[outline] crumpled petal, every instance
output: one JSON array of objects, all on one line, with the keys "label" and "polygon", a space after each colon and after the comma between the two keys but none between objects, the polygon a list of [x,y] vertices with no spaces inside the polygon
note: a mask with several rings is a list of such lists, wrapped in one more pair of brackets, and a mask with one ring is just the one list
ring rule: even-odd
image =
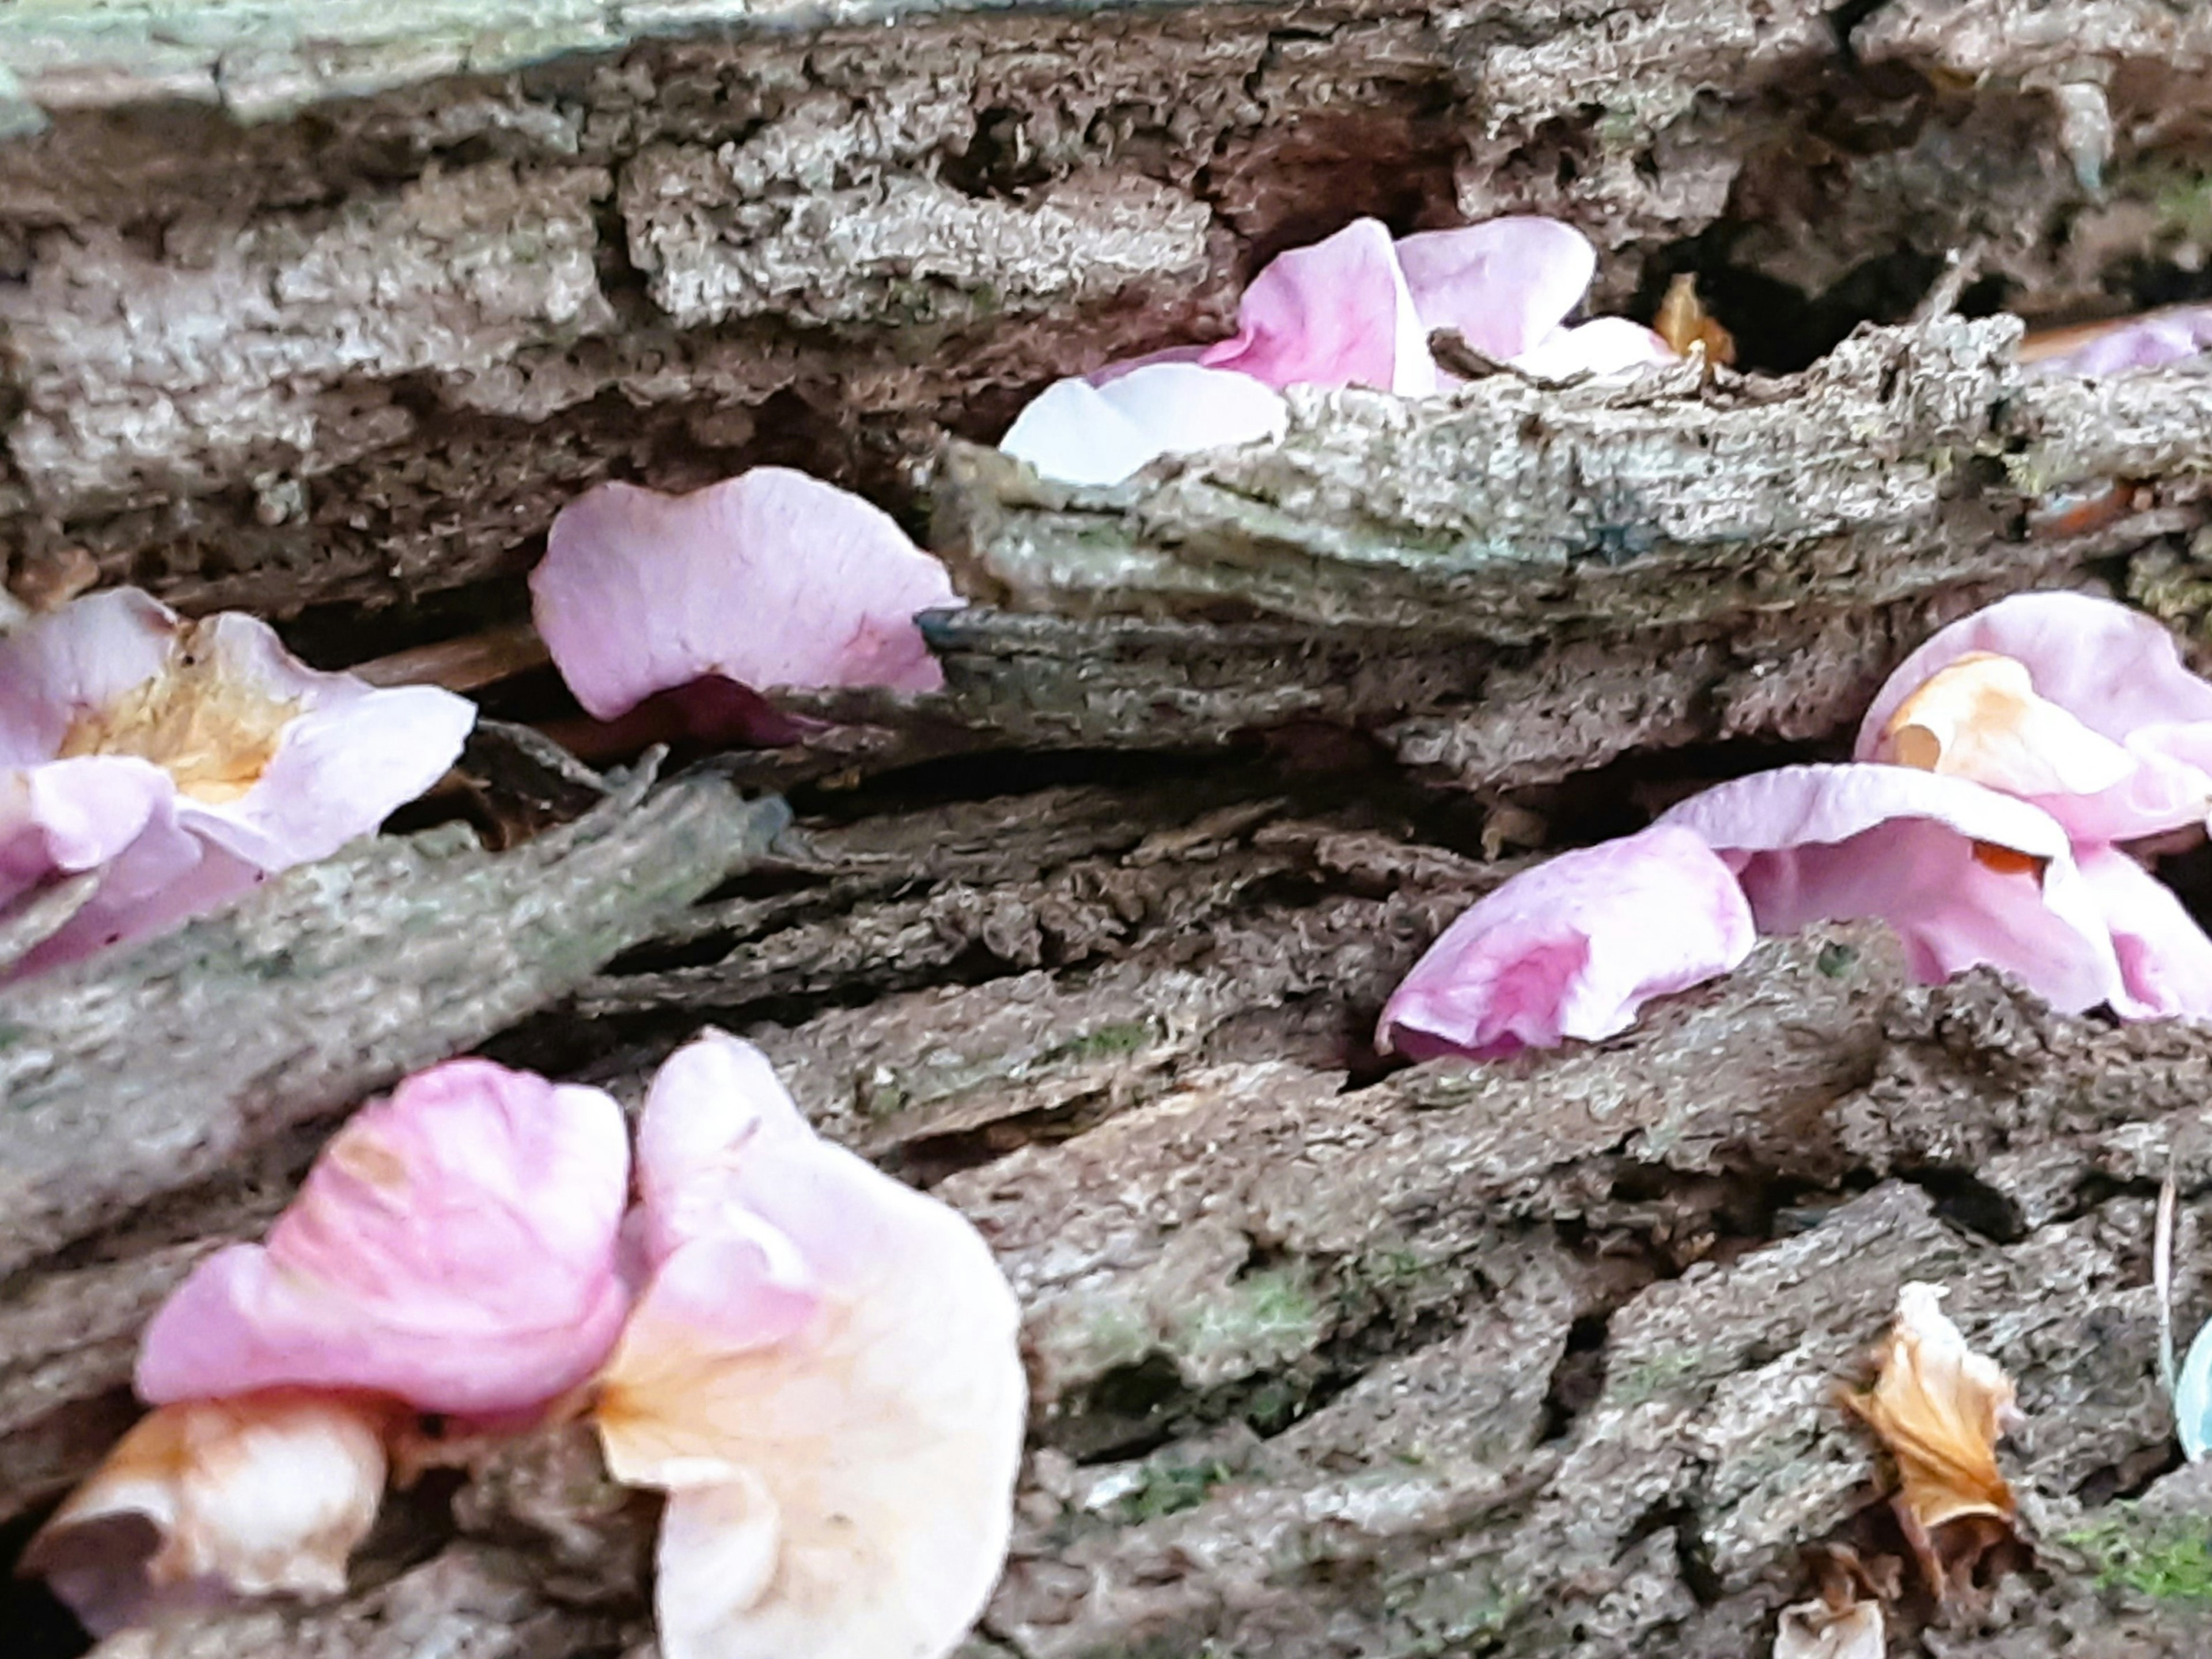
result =
[{"label": "crumpled petal", "polygon": [[1879,1602],[1861,1601],[1838,1612],[1820,1600],[1786,1606],[1780,1614],[1771,1659],[1884,1659],[1887,1652],[1884,1618]]},{"label": "crumpled petal", "polygon": [[2089,330],[2067,330],[2045,349],[2024,349],[2021,360],[2027,373],[2038,375],[2107,376],[2180,363],[2212,349],[2212,304],[2170,307]]},{"label": "crumpled petal", "polygon": [[597,1423],[616,1478],[672,1492],[660,1544],[657,1607],[665,1659],[874,1659],[894,1654],[925,1659],[951,1652],[981,1609],[1004,1560],[1024,1415],[1025,1384],[1016,1345],[1019,1311],[986,1245],[957,1212],[816,1137],[757,1049],[712,1031],[673,1055],[655,1079],[638,1134],[643,1247],[655,1269],[602,1382]]},{"label": "crumpled petal", "polygon": [[1961,1334],[1939,1307],[1942,1287],[1915,1282],[1900,1286],[1895,1320],[1881,1356],[1881,1370],[1873,1389],[1846,1395],[1845,1401],[1880,1437],[1894,1461],[1900,1484],[1898,1504],[1909,1537],[1939,1598],[1948,1585],[1948,1540],[1937,1536],[1942,1528],[1978,1520],[1983,1525],[1960,1529],[1969,1549],[1978,1553],[1995,1540],[1972,1535],[1987,1530],[1999,1539],[2010,1534],[2016,1502],[1995,1459],[1995,1442],[2022,1419],[2015,1406],[2014,1384],[1991,1358],[1971,1352]]},{"label": "crumpled petal", "polygon": [[1624,317],[1602,317],[1551,334],[1527,351],[1510,360],[1510,368],[1540,380],[1562,380],[1586,374],[1599,377],[1632,374],[1646,368],[1680,362],[1679,356],[1656,331]]},{"label": "crumpled petal", "polygon": [[2039,808],[1961,779],[1884,764],[1794,765],[1727,782],[1675,805],[1659,820],[1695,832],[1735,869],[1762,934],[1790,934],[1816,921],[1877,917],[1899,933],[1918,977],[1936,983],[1981,963],[2013,975],[2060,1012],[2076,1012],[2104,1003],[2131,1004],[2098,898],[2075,868],[2065,830]]},{"label": "crumpled petal", "polygon": [[2079,720],[2087,730],[2121,744],[2136,761],[2136,769],[2112,787],[2085,795],[2045,794],[2035,799],[2080,840],[2131,839],[2203,821],[2212,803],[2212,685],[2185,668],[2172,635],[2154,618],[2110,600],[2071,592],[2039,592],[2009,597],[1941,629],[1904,660],[1876,696],[1859,728],[1854,752],[1859,759],[1875,758],[1900,708],[1942,671],[1978,652],[2014,659],[2026,667],[2036,695]]},{"label": "crumpled petal", "polygon": [[1961,777],[2019,796],[2089,795],[2118,787],[2136,770],[2136,762],[2120,744],[2093,731],[2058,705],[2035,694],[2027,665],[2011,657],[1972,652],[1936,671],[1899,705],[1881,735],[1873,759]]},{"label": "crumpled petal", "polygon": [[434,783],[457,755],[476,717],[469,701],[434,687],[374,688],[351,676],[316,672],[291,658],[266,624],[239,614],[188,623],[136,589],[89,594],[0,637],[0,907],[50,878],[103,867],[106,873],[91,905],[15,969],[21,973],[74,959],[106,945],[159,932],[235,896],[265,875],[328,854]]},{"label": "crumpled petal", "polygon": [[1656,827],[1632,836],[1561,854],[1511,878],[1456,919],[1393,994],[1381,1016],[1376,1044],[1422,1060],[1447,1053],[1486,1059],[1573,1037],[1591,1042],[1626,1030],[1644,1000],[1703,982],[1740,964],[1756,942],[1751,909],[1729,867],[1698,836],[1674,827]]},{"label": "crumpled petal", "polygon": [[388,1394],[423,1411],[489,1415],[536,1407],[590,1377],[613,1346],[627,1306],[615,1250],[627,1188],[628,1135],[619,1107],[599,1090],[559,1085],[478,1060],[460,1060],[411,1076],[388,1098],[364,1107],[330,1144],[264,1245],[231,1245],[200,1265],[156,1315],[146,1332],[136,1376],[140,1395],[153,1402],[233,1395],[288,1384]]},{"label": "crumpled petal", "polygon": [[2172,890],[2126,854],[2109,845],[2077,845],[2075,856],[2081,875],[2094,895],[2114,943],[2126,1000],[2115,1002],[2116,1011],[2133,1018],[2175,1015],[2212,1018],[2212,943]]},{"label": "crumpled petal", "polygon": [[620,482],[600,484],[562,509],[550,529],[546,555],[530,577],[536,623],[571,691],[594,718],[611,720],[652,695],[716,674],[754,690],[875,685],[908,692],[936,690],[943,677],[912,618],[920,611],[959,605],[943,564],[915,547],[890,516],[860,497],[788,468],[761,467],[688,495],[674,497]]},{"label": "crumpled petal", "polygon": [[1279,437],[1287,424],[1287,407],[1279,393],[1247,374],[1184,362],[1158,362],[1115,375],[1100,385],[1079,377],[1059,380],[1024,407],[999,445],[1003,452],[1029,464],[1042,476],[1076,485],[1117,484],[1163,455],[1187,453]]},{"label": "crumpled petal", "polygon": [[99,1636],[170,1613],[271,1594],[325,1599],[344,1592],[347,1557],[371,1528],[386,1482],[385,1413],[377,1407],[326,1397],[279,1395],[166,1406],[140,1421],[46,1523],[25,1552],[21,1570],[41,1574],[92,1632]]},{"label": "crumpled petal", "polygon": [[1329,386],[1364,386],[1410,396],[1426,396],[1437,391],[1437,371],[1426,345],[1428,329],[1418,312],[1388,229],[1379,221],[1363,217],[1319,243],[1281,253],[1255,276],[1242,299],[1237,334],[1207,349],[1200,361],[1209,367],[1237,370],[1277,389],[1298,383]]},{"label": "crumpled petal", "polygon": [[1596,253],[1587,237],[1570,225],[1540,216],[1515,215],[1458,228],[1415,234],[1396,242],[1395,251],[1412,301],[1425,332],[1451,328],[1475,349],[1499,362],[1518,359],[1554,334],[1586,292],[1596,271]]}]

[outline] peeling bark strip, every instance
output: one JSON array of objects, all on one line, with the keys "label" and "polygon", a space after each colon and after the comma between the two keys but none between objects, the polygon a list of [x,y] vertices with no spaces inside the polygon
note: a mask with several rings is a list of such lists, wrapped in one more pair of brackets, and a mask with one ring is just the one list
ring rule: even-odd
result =
[{"label": "peeling bark strip", "polygon": [[562,994],[759,854],[789,818],[781,801],[744,802],[727,783],[702,772],[649,793],[635,785],[574,824],[507,854],[483,854],[463,834],[436,831],[411,842],[378,841],[277,878],[252,899],[143,948],[0,992],[0,1109],[9,1127],[0,1153],[0,1273],[97,1231],[158,1196],[192,1184],[303,1121],[337,1111],[415,1069],[465,1050]]}]

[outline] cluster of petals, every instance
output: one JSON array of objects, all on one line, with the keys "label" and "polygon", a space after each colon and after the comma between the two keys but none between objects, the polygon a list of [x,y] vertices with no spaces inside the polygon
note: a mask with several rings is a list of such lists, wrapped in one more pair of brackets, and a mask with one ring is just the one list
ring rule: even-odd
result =
[{"label": "cluster of petals", "polygon": [[592,717],[610,721],[661,692],[682,699],[681,713],[697,736],[779,743],[796,733],[763,695],[773,690],[874,686],[913,692],[937,690],[943,676],[914,620],[917,612],[959,605],[943,563],[918,549],[887,514],[854,495],[791,469],[763,466],[679,497],[616,481],[597,486],[563,508],[550,528],[546,555],[530,577],[535,623],[568,688]]},{"label": "cluster of petals", "polygon": [[1454,329],[1480,355],[1547,380],[1621,373],[1672,360],[1674,354],[1654,331],[1620,317],[1565,326],[1595,273],[1595,252],[1580,231],[1552,219],[1519,216],[1394,240],[1381,222],[1363,217],[1320,243],[1282,253],[1259,273],[1243,295],[1237,334],[1210,346],[1176,348],[1054,384],[1023,410],[1000,447],[1048,477],[1075,484],[1118,483],[1157,458],[1279,435],[1288,417],[1279,391],[1291,386],[1366,386],[1409,396],[1431,396],[1451,384],[1428,349],[1431,332]]},{"label": "cluster of petals", "polygon": [[416,1443],[423,1413],[496,1435],[574,1409],[594,1389],[598,1428],[614,1475],[667,1493],[655,1601],[667,1659],[807,1654],[823,1659],[935,1658],[958,1645],[996,1579],[1006,1547],[1027,1402],[1014,1299],[982,1239],[952,1210],[816,1136],[757,1048],[711,1032],[672,1056],[654,1081],[638,1133],[635,1208],[628,1125],[610,1096],[469,1059],[432,1068],[359,1113],[327,1148],[264,1243],[227,1247],[198,1267],[147,1328],[136,1383],[155,1409],[55,1515],[25,1557],[97,1632],[246,1595],[334,1595],[380,1505],[390,1446]]},{"label": "cluster of petals", "polygon": [[2170,307],[2105,325],[2057,331],[2041,345],[2032,340],[2022,356],[2030,373],[2042,375],[2102,377],[2183,363],[2212,351],[2212,304]]},{"label": "cluster of petals", "polygon": [[1917,976],[1932,983],[1984,963],[2011,975],[2061,1011],[2107,1006],[2122,1017],[2212,1016],[2212,940],[2126,844],[2204,824],[2212,808],[2212,685],[2187,671],[2169,634],[2153,619],[2101,599],[2058,592],[2014,596],[1940,631],[1899,665],[1867,712],[1850,763],[1786,767],[1723,783],[1673,807],[1650,832],[1554,860],[1509,882],[1462,916],[1409,975],[1383,1009],[1379,1042],[1413,1052],[1488,1057],[1516,1048],[1624,1030],[1644,1000],[1726,972],[1749,948],[1741,918],[1717,900],[1708,860],[1731,875],[1759,934],[1790,934],[1815,921],[1879,918],[1899,934]]},{"label": "cluster of petals", "polygon": [[0,635],[0,910],[55,880],[97,872],[97,888],[71,920],[16,966],[25,973],[77,959],[106,945],[152,934],[222,904],[273,872],[329,854],[430,787],[451,765],[476,718],[471,702],[434,687],[374,688],[351,676],[313,672],[290,656],[265,623],[238,613],[187,622],[143,592],[125,588],[88,595]]}]

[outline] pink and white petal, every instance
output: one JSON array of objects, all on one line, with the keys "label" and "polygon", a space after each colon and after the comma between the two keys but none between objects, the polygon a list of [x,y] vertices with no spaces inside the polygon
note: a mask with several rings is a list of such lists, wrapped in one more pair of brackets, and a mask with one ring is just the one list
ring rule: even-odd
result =
[{"label": "pink and white petal", "polygon": [[2069,349],[2032,356],[2023,353],[2023,366],[2031,375],[2109,376],[2184,362],[2212,349],[2212,305],[2176,307],[2151,313],[2095,330]]},{"label": "pink and white petal", "polygon": [[344,1592],[347,1559],[374,1523],[385,1482],[384,1411],[309,1395],[166,1406],[140,1421],[53,1516],[24,1553],[22,1570],[41,1574],[96,1636],[180,1611],[274,1595],[328,1599]]},{"label": "pink and white petal", "polygon": [[1279,393],[1245,374],[1170,362],[1133,369],[1100,387],[1081,379],[1057,381],[1024,408],[1000,444],[1000,450],[1031,465],[1040,475],[1071,484],[1117,484],[1159,458],[1279,437],[1287,424],[1287,408]]},{"label": "pink and white petal", "polygon": [[1582,299],[1595,273],[1596,252],[1584,234],[1570,225],[1540,216],[1516,215],[1458,228],[1417,234],[1400,240],[1395,246],[1413,302],[1425,331],[1454,329],[1476,350],[1500,362],[1517,358],[1552,336]]},{"label": "pink and white petal", "polygon": [[[88,756],[0,771],[0,903],[54,876],[78,873],[107,863],[149,831],[172,826],[174,784],[161,769],[136,757]],[[182,861],[189,863],[192,855],[187,848]]]},{"label": "pink and white petal", "polygon": [[1332,387],[1364,386],[1410,396],[1428,396],[1437,390],[1436,368],[1426,347],[1427,330],[1415,307],[1389,232],[1377,220],[1360,218],[1320,243],[1280,254],[1259,273],[1242,297],[1237,334],[1206,349],[1200,361],[1207,367],[1240,371],[1277,390],[1298,383]]},{"label": "pink and white petal", "polygon": [[[1791,766],[1728,782],[1676,805],[1659,820],[1697,833],[1735,868],[1762,934],[1790,934],[1816,921],[1877,917],[1897,931],[1920,978],[1934,983],[1982,963],[2014,975],[2057,1009],[2073,1012],[2124,996],[2117,957],[2096,900],[2074,866],[2065,830],[2037,807],[1960,779],[1885,764]],[[2011,854],[2041,868],[2004,868],[2015,860],[1978,855],[1978,843]]]},{"label": "pink and white petal", "polygon": [[1653,331],[1623,317],[1605,317],[1553,332],[1510,361],[1511,368],[1539,380],[1563,380],[1585,374],[1601,377],[1637,374],[1646,368],[1680,362],[1679,356]]},{"label": "pink and white petal", "polygon": [[1565,1037],[1595,1041],[1626,1029],[1644,1000],[1705,981],[1740,964],[1756,942],[1751,911],[1732,872],[1704,842],[1679,828],[1656,827],[1638,835],[1561,854],[1510,879],[1456,919],[1391,995],[1378,1023],[1377,1045],[1421,1060],[1448,1053],[1488,1059],[1529,1047],[1554,1047]]},{"label": "pink and white petal", "polygon": [[651,695],[715,673],[753,689],[878,685],[909,692],[936,690],[943,676],[912,619],[918,611],[960,605],[942,563],[917,549],[887,514],[854,495],[786,468],[763,467],[679,498],[618,483],[600,485],[570,504],[555,519],[545,557],[531,576],[536,623],[577,701],[599,720],[614,719]]},{"label": "pink and white petal", "polygon": [[136,1379],[142,1396],[157,1402],[289,1385],[363,1389],[392,1395],[422,1410],[484,1415],[530,1409],[586,1379],[614,1346],[629,1304],[617,1272],[616,1241],[627,1190],[628,1137],[619,1108],[605,1094],[471,1060],[450,1062],[407,1079],[390,1098],[365,1107],[328,1147],[264,1246],[232,1245],[201,1265],[156,1315],[145,1334]]},{"label": "pink and white petal", "polygon": [[183,831],[172,822],[149,829],[103,868],[99,890],[63,927],[19,960],[4,977],[27,977],[67,965],[106,950],[157,937],[232,902],[266,879],[265,871]]},{"label": "pink and white petal", "polygon": [[2117,1012],[2136,1018],[2181,1015],[2212,1018],[2212,943],[2171,889],[2127,854],[2111,846],[2085,846],[2075,849],[2081,875],[2095,897],[2115,944],[2127,1002],[2115,1002]]},{"label": "pink and white petal", "polygon": [[0,636],[0,767],[27,766],[53,759],[70,726],[82,714],[104,707],[165,668],[179,626],[174,613],[137,589],[118,589],[86,595]]}]

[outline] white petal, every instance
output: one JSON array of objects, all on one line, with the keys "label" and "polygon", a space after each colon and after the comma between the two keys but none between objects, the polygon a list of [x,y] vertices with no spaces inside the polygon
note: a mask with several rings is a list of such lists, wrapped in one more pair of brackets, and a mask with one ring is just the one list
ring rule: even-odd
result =
[{"label": "white petal", "polygon": [[1188,453],[1280,436],[1287,422],[1287,408],[1279,393],[1249,374],[1182,362],[1158,362],[1118,375],[1100,386],[1081,379],[1063,380],[1048,387],[1024,408],[1000,444],[1001,451],[1030,465],[1040,475],[1076,485],[1110,485],[1121,482],[1163,455]]}]

